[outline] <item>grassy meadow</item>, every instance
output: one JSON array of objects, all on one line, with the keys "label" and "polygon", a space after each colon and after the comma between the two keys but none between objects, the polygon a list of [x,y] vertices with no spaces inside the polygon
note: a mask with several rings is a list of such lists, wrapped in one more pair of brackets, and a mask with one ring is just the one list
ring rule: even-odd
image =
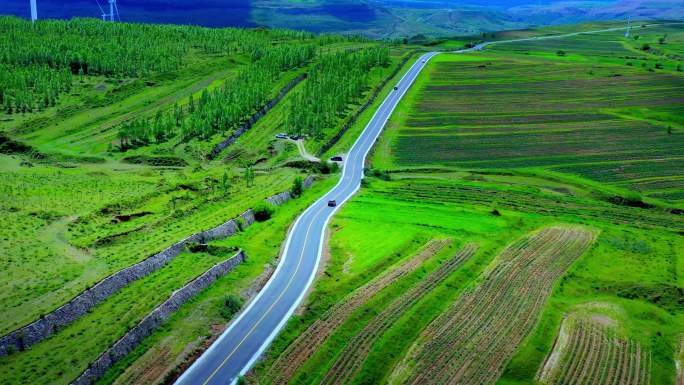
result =
[{"label": "grassy meadow", "polygon": [[[457,379],[463,383],[542,384],[581,379],[613,378],[624,383],[675,384],[675,360],[680,356],[683,319],[684,203],[682,102],[684,74],[678,70],[684,30],[681,26],[635,27],[627,38],[622,31],[560,39],[496,44],[479,53],[456,55],[446,53],[434,57],[401,102],[376,145],[360,193],[344,206],[330,225],[329,259],[308,299],[247,379],[257,384],[331,384],[424,383],[429,378]],[[523,256],[552,249],[526,250],[524,240],[554,228],[574,229],[593,238],[572,260],[559,250],[555,256],[564,267],[555,276],[545,272],[541,265],[527,272],[514,269],[509,281],[497,280],[498,274]],[[412,302],[404,301],[463,247],[478,244],[478,250],[440,282]],[[450,239],[451,244],[428,258],[415,270],[363,298],[363,294],[418,256],[430,240]],[[558,374],[542,377],[537,375],[556,345],[562,323],[574,342],[562,354]],[[495,40],[612,27],[608,22],[496,34]],[[529,296],[505,297],[510,290],[541,290],[533,306],[520,301]],[[308,345],[297,338],[327,325],[325,340]],[[625,352],[609,351],[599,343],[610,338]],[[473,325],[477,334],[468,340],[444,326],[465,332]],[[515,327],[507,315],[515,313],[528,321]],[[397,303],[411,304],[399,313],[386,314]],[[559,247],[569,241],[553,236],[547,243]],[[470,313],[458,313],[471,302],[481,304]],[[531,289],[542,279],[550,279],[548,288]],[[344,311],[343,322],[332,323],[330,316]],[[440,366],[434,362],[444,355],[454,357]],[[579,359],[586,363],[584,371],[573,371]],[[479,373],[489,373],[487,377],[467,377]],[[293,366],[284,372],[282,362]],[[378,329],[384,319],[392,322]],[[430,374],[421,380],[420,370]]]},{"label": "grassy meadow", "polygon": [[[213,147],[231,133],[231,127],[216,131],[209,137],[153,139],[133,148],[121,149],[121,126],[132,121],[144,121],[157,128],[158,118],[181,114],[188,120],[193,109],[199,110],[209,94],[227,91],[236,80],[252,69],[267,47],[287,55],[304,46],[315,46],[313,58],[275,72],[269,79],[266,99],[272,99],[291,80],[312,70],[324,56],[372,49],[383,44],[362,39],[310,34],[283,30],[216,30],[190,27],[154,26],[145,31],[157,38],[172,34],[178,42],[165,42],[161,52],[153,51],[150,67],[154,67],[154,54],[163,66],[169,58],[167,50],[175,55],[170,66],[134,74],[141,47],[133,44],[119,65],[131,72],[84,73],[89,55],[79,58],[82,69],[71,75],[71,88],[56,95],[48,88],[45,106],[29,101],[34,89],[7,88],[16,94],[4,97],[0,117],[0,190],[5,196],[0,205],[4,234],[0,245],[5,251],[0,259],[4,274],[0,280],[0,331],[2,335],[38,319],[105,277],[145,259],[193,233],[212,228],[256,206],[269,196],[291,189],[294,179],[317,173],[315,185],[300,198],[277,208],[269,221],[256,224],[232,238],[214,243],[219,253],[183,252],[160,270],[130,284],[92,309],[88,314],[31,348],[0,358],[0,377],[8,384],[40,383],[69,384],[101,353],[177,289],[242,247],[249,259],[184,306],[167,324],[109,372],[103,383],[147,383],[167,380],[218,335],[230,318],[222,310],[226,295],[233,294],[249,300],[271,274],[289,225],[300,212],[334,184],[337,178],[303,162],[293,142],[275,139],[275,134],[292,130],[285,125],[293,99],[307,83],[305,79],[234,144],[211,161],[207,156]],[[411,47],[388,48],[389,64],[375,68],[363,80],[363,86],[317,141],[305,144],[314,152],[367,100],[373,89],[397,67]],[[120,28],[95,21],[41,22],[41,29],[60,28],[67,22],[89,31],[83,39],[93,39],[113,31],[123,40],[140,36],[142,26],[122,24]],[[2,19],[3,28],[16,32],[26,21]],[[28,54],[0,45],[8,60]],[[246,120],[262,106],[256,106],[240,119]],[[13,87],[21,82],[4,84],[0,77],[0,87]],[[348,148],[351,142],[346,139],[337,148]],[[50,47],[40,47],[48,55]]]},{"label": "grassy meadow", "polygon": [[[419,384],[426,372],[474,383],[473,373],[488,373],[487,384],[545,384],[577,377],[571,370],[598,340],[614,339],[629,359],[620,368],[615,362],[586,359],[588,371],[603,366],[611,378],[636,373],[654,384],[675,385],[675,359],[682,356],[684,292],[684,27],[671,24],[643,28],[637,23],[626,37],[624,31],[492,45],[482,52],[434,56],[398,107],[370,156],[361,191],[338,212],[328,230],[324,261],[307,299],[246,379],[254,384]],[[92,20],[40,24],[34,33],[73,24],[90,32],[83,39],[112,34],[132,43],[119,62],[110,57],[94,62],[87,49],[70,61],[35,42],[49,59],[16,79],[1,78],[0,141],[0,222],[3,226],[0,289],[0,334],[8,333],[48,313],[108,275],[139,262],[191,234],[218,225],[263,202],[266,197],[290,189],[297,178],[316,173],[316,183],[300,197],[276,208],[269,220],[257,223],[229,238],[212,242],[208,252],[185,250],[161,269],[125,287],[43,342],[0,359],[2,384],[67,384],[77,377],[97,356],[179,288],[241,247],[248,259],[179,309],[162,327],[109,371],[99,384],[170,384],[222,331],[231,318],[223,306],[228,295],[252,299],[275,268],[288,229],[298,214],[335,184],[338,178],[303,160],[292,141],[274,139],[278,132],[296,132],[291,114],[308,114],[315,122],[303,146],[315,155],[377,90],[379,95],[324,157],[345,153],[388,93],[425,45],[391,45],[360,39],[277,30],[214,30],[191,27],[122,25],[109,27]],[[624,25],[608,22],[501,32],[428,42],[437,49],[457,49],[482,39],[502,40]],[[303,80],[236,142],[211,160],[208,153],[297,76],[318,72],[318,78]],[[302,100],[331,97],[331,90],[319,85],[344,83],[352,75],[344,103],[312,112]],[[36,50],[20,51],[0,43],[0,67],[18,70]],[[366,70],[341,74],[321,64],[330,55],[348,55]],[[40,84],[44,72],[69,72],[70,86]],[[562,356],[556,373],[539,376],[551,353]],[[17,20],[0,18],[0,26],[13,33],[27,27]],[[144,32],[165,43],[157,50],[144,51]],[[246,79],[258,80],[259,90],[230,88]],[[236,104],[221,100],[256,100],[236,114]],[[446,331],[467,327],[473,340]],[[408,57],[412,58],[380,89],[380,84]],[[557,343],[566,334],[571,342],[566,351]],[[321,332],[321,339],[300,339]]]}]

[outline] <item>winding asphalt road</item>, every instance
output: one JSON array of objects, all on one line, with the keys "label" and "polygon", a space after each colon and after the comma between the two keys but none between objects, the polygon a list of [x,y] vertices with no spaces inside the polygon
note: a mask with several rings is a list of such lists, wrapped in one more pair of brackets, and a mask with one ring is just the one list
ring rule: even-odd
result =
[{"label": "winding asphalt road", "polygon": [[[311,284],[317,271],[323,244],[325,230],[330,219],[343,203],[352,197],[359,188],[363,173],[365,158],[397,105],[428,61],[439,52],[431,52],[423,55],[416,61],[382,103],[348,154],[343,170],[343,175],[336,186],[304,211],[297,219],[287,239],[282,259],[272,277],[258,295],[207,351],[175,382],[179,385],[223,385],[235,383],[239,375],[243,374],[251,367],[280,331],[300,303]],[[471,48],[454,52],[459,53],[481,50],[488,45],[496,43],[557,38],[577,35],[581,33],[483,43]],[[593,33],[622,30],[626,28],[612,28],[605,30],[582,32]],[[327,205],[329,200],[337,200],[337,207],[331,207]]]}]

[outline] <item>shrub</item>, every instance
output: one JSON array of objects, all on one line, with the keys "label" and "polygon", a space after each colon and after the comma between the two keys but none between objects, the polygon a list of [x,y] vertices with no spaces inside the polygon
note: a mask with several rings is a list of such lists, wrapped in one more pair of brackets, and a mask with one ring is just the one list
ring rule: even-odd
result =
[{"label": "shrub", "polygon": [[391,176],[387,170],[372,169],[367,171],[367,175],[370,175],[379,179],[387,181],[391,180]]},{"label": "shrub", "polygon": [[293,198],[297,198],[301,196],[303,191],[303,182],[301,177],[296,177],[293,182],[293,184],[290,190],[290,193]]},{"label": "shrub", "polygon": [[566,56],[566,52],[562,50],[558,50],[556,54],[558,55],[556,56],[562,57]]},{"label": "shrub", "polygon": [[247,224],[244,218],[242,217],[238,217],[236,221],[237,226],[239,231],[244,231],[244,230],[247,226]]},{"label": "shrub", "polygon": [[318,167],[317,167],[319,172],[323,174],[329,174],[337,172],[339,168],[338,164],[334,162],[329,162],[324,160],[319,163]]},{"label": "shrub", "polygon": [[166,167],[183,167],[189,165],[184,159],[173,156],[159,156],[137,155],[129,156],[122,159],[122,162],[126,163],[135,164],[142,164],[151,166]]},{"label": "shrub", "polygon": [[650,45],[648,43],[644,43],[642,46],[642,50],[645,51],[651,50],[649,49],[651,48]]},{"label": "shrub", "polygon": [[266,203],[262,203],[253,208],[255,220],[258,222],[262,222],[270,219],[273,214],[275,210],[272,205]]},{"label": "shrub", "polygon": [[655,66],[656,69],[663,69],[663,64],[661,63],[656,63]]},{"label": "shrub", "polygon": [[231,319],[236,313],[240,311],[244,303],[244,299],[234,294],[226,295],[222,300],[221,315],[227,320]]}]

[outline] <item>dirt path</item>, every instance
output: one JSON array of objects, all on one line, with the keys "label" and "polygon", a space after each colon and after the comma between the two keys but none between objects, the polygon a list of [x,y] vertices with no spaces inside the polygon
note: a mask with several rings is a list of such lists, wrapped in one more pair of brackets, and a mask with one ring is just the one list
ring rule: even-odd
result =
[{"label": "dirt path", "polygon": [[320,159],[309,153],[306,149],[303,138],[298,140],[290,140],[295,143],[301,156],[305,159],[312,162],[320,162]]}]

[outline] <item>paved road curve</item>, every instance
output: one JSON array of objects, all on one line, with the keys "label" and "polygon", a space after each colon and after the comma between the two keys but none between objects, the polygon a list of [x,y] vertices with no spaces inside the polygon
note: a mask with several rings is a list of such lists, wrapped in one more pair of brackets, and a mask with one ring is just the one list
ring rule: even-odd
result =
[{"label": "paved road curve", "polygon": [[[324,232],[328,222],[337,209],[359,189],[366,156],[398,103],[426,64],[437,52],[423,54],[411,67],[397,85],[398,89],[390,92],[348,154],[340,181],[333,189],[308,208],[296,221],[287,239],[282,259],[272,277],[258,295],[220,337],[177,381],[176,385],[224,385],[233,383],[250,368],[282,328],[302,299],[312,282],[317,270],[324,239]],[[572,36],[580,33],[522,39],[518,41],[556,38]],[[480,44],[472,48],[455,52],[459,53],[481,50],[493,42]],[[613,28],[605,30],[584,32],[591,33],[621,30],[626,28]],[[338,207],[327,207],[328,200],[337,200]],[[506,43],[514,40],[495,42]]]},{"label": "paved road curve", "polygon": [[[244,373],[256,360],[284,325],[303,298],[315,275],[323,246],[324,232],[328,222],[337,209],[358,190],[362,178],[365,158],[397,104],[430,58],[437,53],[427,53],[414,63],[397,85],[398,89],[391,92],[381,105],[348,154],[341,179],[335,187],[312,205],[297,219],[287,239],[282,259],[272,277],[252,302],[218,339],[178,380],[175,384],[190,385],[225,385],[235,381],[239,374]],[[338,207],[327,207],[328,200],[337,200]]]}]

